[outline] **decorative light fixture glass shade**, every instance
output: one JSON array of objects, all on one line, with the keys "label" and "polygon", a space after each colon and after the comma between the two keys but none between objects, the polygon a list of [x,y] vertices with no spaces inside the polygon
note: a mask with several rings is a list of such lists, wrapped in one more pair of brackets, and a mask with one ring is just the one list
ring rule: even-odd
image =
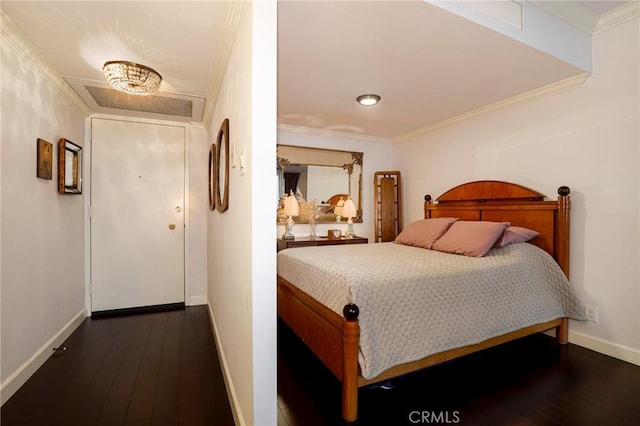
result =
[{"label": "decorative light fixture glass shade", "polygon": [[103,69],[106,81],[115,89],[133,95],[149,95],[157,92],[162,81],[161,75],[151,68],[143,65],[132,62],[119,60],[117,61],[109,61],[104,64]]},{"label": "decorative light fixture glass shade", "polygon": [[379,102],[381,98],[379,95],[373,94],[365,94],[357,97],[356,99],[359,104],[363,106],[371,106],[375,105]]}]

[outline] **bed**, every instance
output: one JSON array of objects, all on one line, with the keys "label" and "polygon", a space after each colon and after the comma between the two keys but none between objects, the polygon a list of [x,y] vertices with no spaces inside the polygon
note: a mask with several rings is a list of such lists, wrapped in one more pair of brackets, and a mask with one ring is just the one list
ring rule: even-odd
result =
[{"label": "bed", "polygon": [[[557,201],[546,201],[542,194],[517,184],[498,181],[475,181],[458,186],[444,193],[434,203],[430,196],[425,196],[424,219],[455,217],[465,221],[505,222],[537,231],[540,235],[525,244],[517,244],[491,251],[480,259],[391,243],[298,248],[281,251],[278,255],[278,315],[291,328],[342,383],[342,417],[349,422],[357,420],[358,388],[375,383],[538,332],[555,329],[558,343],[567,343],[569,318],[582,319],[581,304],[568,285],[569,261],[570,189],[559,187]],[[542,273],[527,269],[534,259],[542,265]],[[452,300],[460,301],[461,312],[452,311]],[[532,284],[528,276],[543,277]],[[545,285],[553,286],[551,292],[542,289]],[[419,283],[428,279],[428,286]],[[544,294],[538,303],[538,293]]]}]

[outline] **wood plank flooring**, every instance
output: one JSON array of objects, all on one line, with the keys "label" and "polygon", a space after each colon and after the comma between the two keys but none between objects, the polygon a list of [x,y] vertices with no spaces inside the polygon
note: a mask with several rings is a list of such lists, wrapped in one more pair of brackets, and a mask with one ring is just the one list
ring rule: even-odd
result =
[{"label": "wood plank flooring", "polygon": [[[359,392],[360,405],[358,425],[386,425],[447,424],[496,426],[505,425],[562,425],[573,426],[640,425],[640,367],[598,353],[573,344],[557,345],[553,339],[541,333],[393,380],[391,389],[376,387],[361,388]],[[283,322],[278,325],[279,338],[278,343],[278,426],[312,426],[341,425],[341,384],[306,348]]]},{"label": "wood plank flooring", "polygon": [[2,406],[0,418],[2,426],[21,425],[194,425],[234,425],[221,370],[207,309],[204,305],[179,310],[97,319],[86,319],[64,344],[67,350],[49,359],[12,398]]},{"label": "wood plank flooring", "polygon": [[[22,425],[206,425],[221,426],[234,425],[206,307],[198,306],[180,310],[93,320],[88,318],[65,343],[66,351],[48,360],[20,390],[1,408],[0,419],[1,426]],[[539,334],[394,380],[391,389],[369,387],[360,389],[360,418],[354,425],[393,426],[422,424],[499,425],[637,426],[640,422],[640,367],[573,345],[560,346],[547,336]],[[340,418],[340,384],[283,323],[278,323],[278,426],[335,426],[344,424]],[[255,426],[275,426],[257,422]]]}]

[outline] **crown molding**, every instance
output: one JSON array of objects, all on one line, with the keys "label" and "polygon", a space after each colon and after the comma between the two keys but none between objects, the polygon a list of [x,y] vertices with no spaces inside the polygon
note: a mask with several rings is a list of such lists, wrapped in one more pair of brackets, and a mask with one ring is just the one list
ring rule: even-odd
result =
[{"label": "crown molding", "polygon": [[637,0],[627,2],[626,4],[602,15],[599,20],[593,34],[595,35],[613,28],[634,19],[640,18],[640,2]]},{"label": "crown molding", "polygon": [[396,137],[387,138],[327,129],[323,129],[280,123],[277,126],[278,130],[283,130],[300,133],[310,133],[331,136],[339,136],[353,138],[357,138],[387,142],[391,141],[394,142],[399,141],[430,132],[440,128],[448,126],[464,120],[490,112],[530,101],[543,96],[554,94],[560,91],[581,85],[587,80],[590,75],[589,73],[582,73],[573,77],[541,87],[507,99],[446,119],[401,135]]},{"label": "crown molding", "polygon": [[4,11],[0,10],[1,22],[0,29],[0,33],[3,43],[10,47],[28,64],[56,91],[71,102],[81,114],[87,117],[94,113],[66,82],[50,63],[27,38],[24,34]]},{"label": "crown molding", "polygon": [[577,28],[590,35],[593,33],[597,26],[599,17],[597,13],[586,7],[575,2],[559,1],[531,0],[530,3],[543,10],[559,18],[569,24]]},{"label": "crown molding", "polygon": [[590,74],[586,73],[582,73],[573,77],[536,89],[468,112],[445,120],[440,121],[399,136],[393,139],[394,142],[399,141],[430,132],[440,128],[448,126],[464,120],[484,114],[489,112],[499,110],[511,106],[524,103],[546,95],[554,94],[562,90],[581,85],[586,81]]},{"label": "crown molding", "polygon": [[600,16],[595,12],[581,4],[574,2],[535,0],[531,0],[530,3],[590,35],[594,35],[606,31],[626,22],[640,16],[640,2],[637,0],[630,0],[623,5]]}]

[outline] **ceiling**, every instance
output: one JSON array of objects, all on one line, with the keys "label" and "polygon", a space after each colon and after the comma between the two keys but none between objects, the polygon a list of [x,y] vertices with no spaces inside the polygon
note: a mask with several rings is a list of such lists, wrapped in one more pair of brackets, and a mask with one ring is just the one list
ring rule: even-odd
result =
[{"label": "ceiling", "polygon": [[[370,1],[344,2],[280,1],[278,5],[278,124],[392,138],[576,75],[580,70],[541,52],[420,0],[392,2]],[[233,15],[229,2],[212,1],[126,2],[3,1],[1,8],[51,65],[85,100],[92,111],[199,122],[213,106],[228,54],[225,48]],[[101,69],[105,61],[123,59],[151,66],[164,76],[160,96],[194,101],[198,106],[193,117],[178,117],[101,107],[83,92],[85,85],[107,88]],[[624,4],[620,1],[583,1],[574,3],[596,16]],[[383,99],[376,107],[360,107],[354,99],[362,93],[378,93]]]}]

